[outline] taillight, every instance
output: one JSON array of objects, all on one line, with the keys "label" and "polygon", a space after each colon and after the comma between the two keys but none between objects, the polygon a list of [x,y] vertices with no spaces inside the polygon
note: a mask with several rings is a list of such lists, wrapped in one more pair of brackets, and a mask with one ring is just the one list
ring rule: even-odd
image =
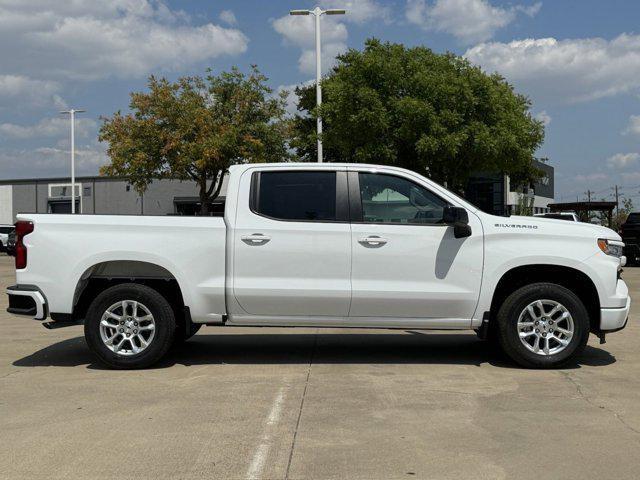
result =
[{"label": "taillight", "polygon": [[18,221],[15,225],[15,267],[17,270],[26,268],[27,264],[27,249],[23,242],[23,238],[34,230],[34,226],[32,222],[26,221]]}]

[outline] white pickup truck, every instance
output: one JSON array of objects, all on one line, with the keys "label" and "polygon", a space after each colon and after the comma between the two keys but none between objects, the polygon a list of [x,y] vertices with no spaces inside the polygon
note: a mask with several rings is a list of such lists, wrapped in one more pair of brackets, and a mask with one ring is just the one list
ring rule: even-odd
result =
[{"label": "white pickup truck", "polygon": [[483,338],[494,339],[515,362],[526,367],[556,367],[572,360],[583,350],[591,332],[601,337],[626,326],[630,304],[627,287],[620,274],[624,261],[620,236],[608,228],[587,224],[529,217],[499,217],[486,214],[441,186],[413,172],[393,167],[356,164],[282,164],[246,164],[230,168],[224,217],[165,217],[20,214],[16,226],[16,285],[8,288],[10,313],[33,316],[49,328],[83,323],[87,343],[99,360],[114,368],[141,368],[155,363],[167,352],[173,342],[190,338],[202,325],[335,327],[474,330]]}]

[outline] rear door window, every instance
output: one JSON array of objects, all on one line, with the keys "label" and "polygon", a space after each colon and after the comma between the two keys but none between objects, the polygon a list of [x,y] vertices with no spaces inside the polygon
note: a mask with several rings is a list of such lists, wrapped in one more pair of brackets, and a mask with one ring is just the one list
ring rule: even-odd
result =
[{"label": "rear door window", "polygon": [[254,174],[253,180],[252,210],[256,213],[273,219],[289,221],[336,221],[336,172],[328,171],[296,171],[274,172],[265,171]]}]

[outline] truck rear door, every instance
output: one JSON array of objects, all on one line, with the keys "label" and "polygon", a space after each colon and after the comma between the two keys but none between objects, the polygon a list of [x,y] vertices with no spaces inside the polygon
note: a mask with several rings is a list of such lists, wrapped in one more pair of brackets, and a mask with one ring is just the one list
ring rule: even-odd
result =
[{"label": "truck rear door", "polygon": [[350,274],[351,270],[351,231],[348,219],[348,205],[346,172],[334,169],[319,169],[259,167],[244,172],[240,179],[235,225],[232,238],[233,244],[233,294],[240,307],[251,316],[283,317],[290,316],[316,316],[347,317],[351,298]]}]

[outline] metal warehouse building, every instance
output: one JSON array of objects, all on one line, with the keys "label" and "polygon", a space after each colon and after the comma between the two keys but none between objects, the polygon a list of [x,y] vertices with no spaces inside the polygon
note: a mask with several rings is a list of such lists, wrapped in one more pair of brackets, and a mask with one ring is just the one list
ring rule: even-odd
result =
[{"label": "metal warehouse building", "polygon": [[[125,178],[93,177],[76,177],[76,212],[86,214],[168,215],[192,215],[199,210],[198,187],[194,181],[154,180],[143,195],[138,194]],[[13,224],[17,213],[71,213],[71,183],[69,178],[50,178],[47,179],[0,180],[0,224]],[[212,211],[224,200],[220,197],[213,206]],[[226,191],[226,185],[222,186],[221,195]]]}]

